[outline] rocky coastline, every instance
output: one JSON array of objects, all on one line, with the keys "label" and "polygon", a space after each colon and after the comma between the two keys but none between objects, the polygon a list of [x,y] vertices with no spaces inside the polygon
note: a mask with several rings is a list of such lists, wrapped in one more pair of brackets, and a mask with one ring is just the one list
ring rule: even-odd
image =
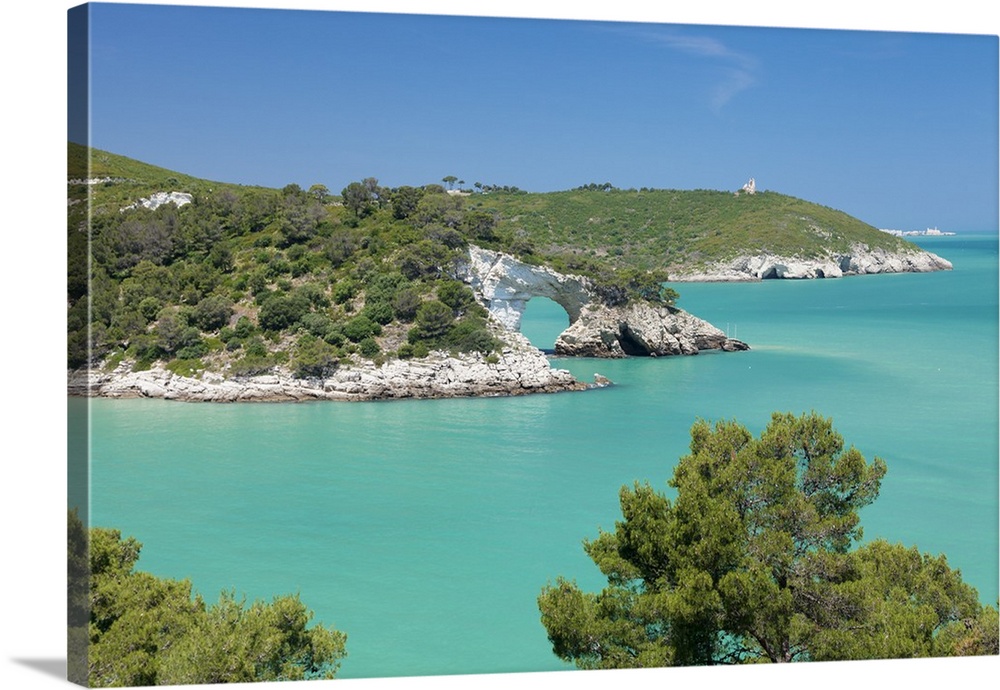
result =
[{"label": "rocky coastline", "polygon": [[921,250],[891,252],[881,248],[872,249],[865,245],[853,246],[849,253],[835,254],[812,258],[790,257],[764,253],[756,255],[742,255],[733,259],[690,270],[681,269],[670,274],[670,280],[678,282],[753,282],[771,279],[800,279],[837,278],[845,276],[916,272],[921,273],[953,269],[951,262],[933,253]]},{"label": "rocky coastline", "polygon": [[334,371],[324,378],[298,378],[280,365],[264,376],[227,376],[226,366],[202,372],[198,377],[181,376],[158,364],[148,369],[133,372],[135,363],[124,359],[112,369],[98,368],[69,372],[69,395],[118,398],[156,398],[195,402],[292,401],[328,400],[357,401],[467,397],[494,397],[584,390],[612,385],[608,379],[596,373],[592,384],[579,381],[569,371],[552,367],[547,356],[520,333],[520,318],[529,299],[539,296],[551,298],[565,308],[572,324],[556,339],[556,355],[601,358],[642,356],[694,355],[703,350],[737,351],[750,349],[744,342],[729,338],[713,325],[673,306],[639,300],[612,307],[599,300],[588,278],[558,273],[548,268],[528,265],[507,254],[471,247],[468,264],[460,275],[486,309],[493,333],[504,345],[493,354],[433,352],[422,358],[392,359],[379,363],[354,355],[340,363]]},{"label": "rocky coastline", "polygon": [[179,376],[159,366],[143,371],[131,371],[132,362],[124,361],[113,371],[83,370],[72,372],[69,377],[69,395],[117,398],[155,398],[193,402],[361,401],[466,397],[497,397],[585,390],[610,385],[610,381],[599,375],[589,384],[577,380],[570,372],[552,367],[545,355],[519,334],[509,334],[506,347],[493,360],[478,354],[453,355],[436,351],[423,358],[406,360],[394,359],[380,365],[360,359],[342,365],[328,377],[300,379],[278,368],[273,374],[249,377],[230,377],[207,371],[199,378]]}]

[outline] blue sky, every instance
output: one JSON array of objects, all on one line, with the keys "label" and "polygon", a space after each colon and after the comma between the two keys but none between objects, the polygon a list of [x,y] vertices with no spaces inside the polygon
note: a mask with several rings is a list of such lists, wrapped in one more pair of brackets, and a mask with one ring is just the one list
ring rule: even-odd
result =
[{"label": "blue sky", "polygon": [[997,226],[997,38],[992,36],[583,21],[226,8],[96,4],[92,16],[92,145],[211,180],[275,186],[321,183],[338,192],[349,182],[373,175],[388,186],[427,184],[453,174],[468,183],[511,184],[532,191],[551,191],[607,180],[620,187],[737,189],[752,175],[759,186],[845,210],[879,227],[990,230]]}]

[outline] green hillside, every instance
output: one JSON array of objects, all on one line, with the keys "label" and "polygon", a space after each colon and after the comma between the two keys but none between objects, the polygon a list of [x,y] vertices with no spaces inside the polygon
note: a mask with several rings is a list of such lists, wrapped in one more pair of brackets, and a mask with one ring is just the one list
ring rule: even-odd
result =
[{"label": "green hillside", "polygon": [[[610,305],[637,298],[672,303],[677,293],[663,287],[667,269],[751,251],[810,255],[856,242],[893,247],[907,244],[832,209],[773,193],[737,197],[725,192],[591,189],[539,195],[481,185],[477,194],[451,195],[440,185],[382,187],[374,177],[351,183],[337,194],[318,184],[305,190],[292,183],[279,190],[207,181],[106,152],[68,145],[68,365],[147,368],[158,362],[177,372],[196,376],[209,369],[227,376],[255,375],[280,368],[302,377],[325,376],[345,360],[419,357],[434,349],[491,354],[500,345],[469,288],[454,278],[469,243],[513,253],[526,261],[592,277],[601,297]],[[190,194],[192,203],[145,208],[136,203],[160,191]]]},{"label": "green hillside", "polygon": [[854,243],[895,250],[913,246],[842,212],[796,198],[772,192],[736,195],[729,192],[712,191],[582,189],[542,194],[485,194],[476,205],[496,211],[501,217],[499,231],[527,240],[538,254],[553,257],[591,256],[615,265],[649,269],[683,270],[742,255],[768,252],[779,255],[813,258],[829,252],[847,252]]},{"label": "green hillside", "polygon": [[[301,377],[325,376],[345,360],[419,357],[434,349],[491,354],[499,345],[470,289],[452,277],[466,243],[494,224],[465,211],[462,199],[448,195],[440,185],[387,189],[371,178],[350,184],[338,195],[317,184],[305,190],[294,184],[278,189],[210,182],[106,152],[68,145],[68,367],[114,367],[124,363],[138,371],[159,362],[178,373],[197,376],[210,369],[228,376],[256,375],[281,368]],[[160,191],[191,194],[192,203],[145,208],[135,203]]]},{"label": "green hillside", "polygon": [[72,180],[76,179],[111,178],[123,183],[143,185],[162,185],[170,182],[198,186],[204,183],[215,184],[186,175],[115,154],[94,149],[89,150],[84,146],[70,142],[68,146],[68,178]]}]

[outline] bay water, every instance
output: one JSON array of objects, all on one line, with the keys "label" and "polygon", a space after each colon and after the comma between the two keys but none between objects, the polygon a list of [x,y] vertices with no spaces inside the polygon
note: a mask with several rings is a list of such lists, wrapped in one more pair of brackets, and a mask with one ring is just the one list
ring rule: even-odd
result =
[{"label": "bay water", "polygon": [[[351,678],[557,670],[569,667],[552,655],[535,603],[541,587],[562,574],[592,592],[606,584],[580,547],[583,540],[615,527],[620,486],[643,480],[664,491],[677,459],[686,453],[694,420],[737,419],[757,434],[774,411],[817,412],[832,419],[839,432],[868,458],[879,456],[889,465],[879,500],[861,512],[865,539],[882,538],[946,557],[989,605],[998,599],[998,266],[996,234],[919,239],[920,245],[954,262],[950,272],[735,284],[679,284],[680,306],[751,344],[748,352],[616,361],[555,358],[553,363],[587,381],[600,372],[616,385],[586,392],[506,398],[356,403],[181,403],[156,400],[70,400],[70,412],[91,406],[90,523],[119,529],[144,543],[138,567],[162,577],[187,578],[210,603],[228,589],[256,600],[297,592],[318,621],[348,633],[348,653],[338,677]],[[538,298],[530,303],[522,331],[538,346],[549,349],[568,318],[558,305]]]}]

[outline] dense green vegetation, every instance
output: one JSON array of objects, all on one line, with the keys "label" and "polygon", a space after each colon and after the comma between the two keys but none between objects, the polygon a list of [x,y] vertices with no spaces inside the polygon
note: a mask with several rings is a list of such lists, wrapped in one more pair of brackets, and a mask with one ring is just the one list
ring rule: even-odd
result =
[{"label": "dense green vegetation", "polygon": [[[104,152],[92,151],[89,173],[85,173],[87,150],[70,144],[68,318],[70,367],[127,362],[139,370],[160,361],[175,372],[197,375],[209,368],[233,376],[260,374],[280,365],[303,377],[324,375],[349,356],[374,359],[421,356],[433,349],[490,353],[500,345],[469,288],[454,279],[455,266],[468,242],[490,236],[496,219],[467,211],[462,198],[447,194],[440,185],[386,189],[371,178],[348,185],[338,197],[319,184],[304,190],[294,183],[280,190],[240,186],[195,179]],[[192,204],[166,204],[154,210],[132,205],[162,190],[192,193]],[[72,183],[85,178],[103,180],[97,184]]]},{"label": "dense green vegetation", "polygon": [[868,463],[854,447],[847,448],[829,420],[813,415],[776,414],[758,439],[737,422],[697,423],[691,428],[691,453],[680,460],[668,485],[677,493],[673,500],[644,483],[620,489],[622,519],[612,531],[585,542],[585,550],[607,578],[608,586],[598,594],[582,592],[573,582],[561,578],[543,589],[538,604],[555,654],[585,669],[998,654],[998,616],[996,608],[982,606],[976,593],[942,557],[878,540],[853,548],[863,538],[857,511],[876,500],[887,465],[878,458]]},{"label": "dense green vegetation", "polygon": [[829,251],[846,253],[855,242],[895,250],[912,245],[833,209],[774,192],[738,195],[722,191],[697,190],[615,189],[607,183],[584,186],[570,191],[524,195],[487,195],[481,205],[500,215],[499,230],[523,239],[535,252],[552,258],[568,267],[596,260],[615,266],[629,266],[645,270],[663,269],[674,271],[697,268],[714,261],[763,252],[806,258],[820,256]]},{"label": "dense green vegetation", "polygon": [[133,537],[123,538],[118,530],[98,528],[85,529],[75,511],[69,513],[69,574],[70,680],[97,687],[197,684],[333,678],[345,654],[346,634],[320,625],[306,627],[312,616],[296,595],[275,597],[271,603],[256,601],[249,604],[231,592],[223,592],[216,604],[206,605],[200,595],[192,596],[191,582],[163,579],[134,569],[142,546]]},{"label": "dense green vegetation", "polygon": [[[68,365],[147,368],[159,361],[175,373],[198,376],[209,370],[228,376],[250,376],[282,368],[299,377],[324,377],[345,360],[421,357],[434,349],[491,354],[501,343],[471,291],[456,279],[456,269],[470,243],[511,253],[528,262],[591,277],[605,302],[618,305],[634,298],[672,304],[679,295],[663,285],[671,268],[757,249],[806,255],[860,241],[894,246],[903,243],[839,212],[775,193],[736,196],[724,192],[614,189],[609,183],[549,194],[530,194],[515,187],[475,183],[476,192],[448,190],[439,184],[385,188],[373,177],[350,183],[337,195],[318,183],[305,190],[293,183],[279,189],[235,185],[199,179],[102,151],[69,144]],[[147,209],[136,202],[158,192],[190,193],[193,202]],[[464,182],[450,175],[441,180],[450,186]]]}]

